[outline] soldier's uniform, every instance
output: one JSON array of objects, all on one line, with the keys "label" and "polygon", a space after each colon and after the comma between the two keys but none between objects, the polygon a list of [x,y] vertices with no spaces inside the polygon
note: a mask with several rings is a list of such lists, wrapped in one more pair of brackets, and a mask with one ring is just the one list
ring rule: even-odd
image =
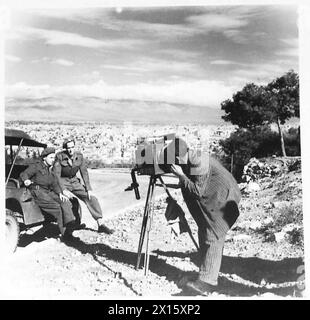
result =
[{"label": "soldier's uniform", "polygon": [[[92,190],[89,179],[89,177],[85,161],[81,152],[74,152],[71,158],[65,151],[63,151],[56,154],[56,160],[54,166],[54,171],[59,180],[60,185],[63,190],[67,189],[84,202],[87,206],[91,214],[95,220],[102,218],[102,212],[101,207],[98,200],[95,196],[91,196],[89,200],[87,191]],[[79,171],[82,178],[85,186],[82,185],[80,181],[76,175]]]},{"label": "soldier's uniform", "polygon": [[35,201],[43,212],[51,215],[55,217],[57,221],[61,234],[64,235],[66,226],[71,223],[75,222],[75,217],[72,211],[71,204],[69,201],[63,203],[58,195],[63,192],[62,191],[57,178],[55,174],[51,170],[42,160],[30,165],[27,169],[20,174],[20,177],[23,182],[26,180],[31,180],[32,184],[28,187]]},{"label": "soldier's uniform", "polygon": [[235,180],[231,174],[215,159],[206,154],[199,157],[193,152],[189,154],[189,162],[183,170],[185,175],[179,177],[183,197],[191,214],[198,225],[198,232],[201,260],[200,270],[198,279],[212,286],[217,285],[219,271],[220,269],[225,238],[227,232],[235,222],[239,215],[238,204],[241,198],[241,193]]}]

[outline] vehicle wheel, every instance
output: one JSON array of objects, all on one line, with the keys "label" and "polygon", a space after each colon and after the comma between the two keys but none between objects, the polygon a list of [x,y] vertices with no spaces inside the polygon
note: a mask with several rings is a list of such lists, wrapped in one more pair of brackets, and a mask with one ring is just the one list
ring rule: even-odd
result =
[{"label": "vehicle wheel", "polygon": [[12,253],[15,252],[19,239],[19,232],[20,234],[19,224],[15,215],[13,211],[6,209],[6,224],[5,239],[5,243],[6,249],[8,253]]}]

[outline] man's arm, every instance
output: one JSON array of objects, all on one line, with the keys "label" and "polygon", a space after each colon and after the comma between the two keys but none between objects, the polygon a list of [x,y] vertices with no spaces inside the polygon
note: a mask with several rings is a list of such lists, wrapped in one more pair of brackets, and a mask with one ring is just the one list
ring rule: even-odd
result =
[{"label": "man's arm", "polygon": [[36,164],[30,164],[32,165],[28,165],[30,166],[20,174],[20,179],[21,179],[23,183],[27,180],[29,180],[33,177],[36,172],[37,168]]},{"label": "man's arm", "polygon": [[198,199],[202,198],[205,194],[207,189],[207,176],[206,174],[200,175],[194,175],[193,177],[193,181],[186,176],[183,172],[182,168],[180,166],[172,164],[171,169],[172,173],[176,175],[179,179],[180,184],[181,188],[183,188],[188,192],[195,198]]},{"label": "man's arm", "polygon": [[62,188],[60,184],[60,178],[59,180],[54,171],[53,173],[52,171],[53,179],[54,177],[52,185],[53,189],[53,190],[59,197],[62,202],[66,202],[69,201],[69,197],[67,197],[64,193],[65,190],[63,189]]},{"label": "man's arm", "polygon": [[61,186],[58,178],[55,173],[54,171],[53,175],[54,179],[53,178],[52,188],[53,186],[53,191],[58,194],[62,193],[63,192],[63,188]]},{"label": "man's arm", "polygon": [[65,187],[62,181],[61,180],[61,173],[62,167],[60,163],[60,159],[56,156],[56,160],[53,166],[53,171],[60,187],[62,189],[60,190],[65,190]]},{"label": "man's arm", "polygon": [[184,174],[182,169],[180,166],[175,174],[179,177],[179,182],[181,187],[188,191],[193,197],[197,198],[201,198],[205,196],[207,191],[208,184],[208,177],[210,169],[210,158],[209,154],[200,150],[194,150],[190,149],[188,153],[188,161],[187,165],[189,169],[190,178]]},{"label": "man's arm", "polygon": [[92,191],[92,188],[91,188],[89,176],[86,164],[84,157],[82,155],[82,162],[80,166],[80,170],[81,176],[83,180],[87,191]]},{"label": "man's arm", "polygon": [[181,188],[183,188],[189,192],[192,196],[198,199],[202,198],[205,195],[207,186],[206,183],[206,176],[200,175],[202,176],[195,176],[195,180],[193,181],[188,178],[184,173],[183,175],[179,177]]}]

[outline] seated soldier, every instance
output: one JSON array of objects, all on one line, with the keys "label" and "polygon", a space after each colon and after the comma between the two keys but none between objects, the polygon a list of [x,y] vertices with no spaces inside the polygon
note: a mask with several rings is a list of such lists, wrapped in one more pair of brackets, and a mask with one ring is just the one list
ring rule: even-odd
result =
[{"label": "seated soldier", "polygon": [[61,239],[65,242],[78,239],[73,237],[72,233],[75,228],[75,219],[69,199],[63,194],[57,178],[53,172],[52,169],[55,159],[55,149],[51,147],[46,147],[41,154],[41,160],[31,165],[24,171],[20,175],[20,177],[26,187],[28,187],[35,201],[42,211],[44,213],[51,215],[56,218],[62,238]]},{"label": "seated soldier", "polygon": [[[110,229],[103,223],[101,207],[98,200],[93,194],[89,179],[88,171],[85,162],[85,160],[81,152],[75,150],[75,140],[71,138],[64,141],[63,145],[64,151],[57,153],[54,168],[55,173],[58,178],[64,194],[70,198],[71,198],[73,194],[84,202],[93,217],[97,221],[98,227],[98,232],[103,232],[111,235],[114,231]],[[79,171],[85,185],[81,184],[77,176],[76,176]]]}]

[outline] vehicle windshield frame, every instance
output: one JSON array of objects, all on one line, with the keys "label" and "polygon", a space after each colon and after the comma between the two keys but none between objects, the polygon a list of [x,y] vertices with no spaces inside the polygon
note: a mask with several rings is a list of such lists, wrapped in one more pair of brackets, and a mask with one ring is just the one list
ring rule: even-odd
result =
[{"label": "vehicle windshield frame", "polygon": [[[9,180],[13,169],[17,158],[19,154],[20,150],[22,146],[31,147],[39,147],[44,148],[48,145],[41,143],[33,139],[27,134],[25,132],[21,130],[11,129],[6,128],[5,131],[5,146],[10,146],[11,154],[11,159],[12,161],[10,169],[8,175],[6,179],[6,185]],[[16,153],[12,159],[12,146],[18,146]]]}]

